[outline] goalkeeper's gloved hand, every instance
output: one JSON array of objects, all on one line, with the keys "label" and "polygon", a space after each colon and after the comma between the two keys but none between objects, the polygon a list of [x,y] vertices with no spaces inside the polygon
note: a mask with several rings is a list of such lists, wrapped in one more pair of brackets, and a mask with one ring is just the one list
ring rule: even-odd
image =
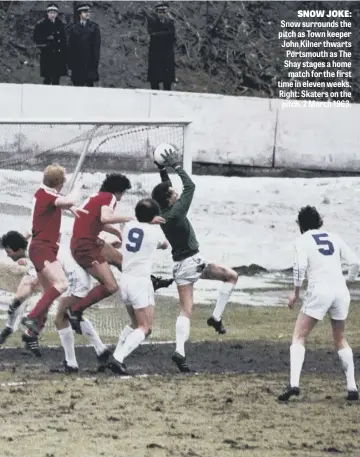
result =
[{"label": "goalkeeper's gloved hand", "polygon": [[165,166],[164,165],[160,165],[158,162],[154,161],[155,165],[158,167],[159,171],[164,170],[165,168]]},{"label": "goalkeeper's gloved hand", "polygon": [[165,153],[161,155],[164,160],[164,165],[170,167],[174,169],[179,165],[180,165],[180,162],[177,154],[174,150],[170,150],[170,151],[165,150]]}]

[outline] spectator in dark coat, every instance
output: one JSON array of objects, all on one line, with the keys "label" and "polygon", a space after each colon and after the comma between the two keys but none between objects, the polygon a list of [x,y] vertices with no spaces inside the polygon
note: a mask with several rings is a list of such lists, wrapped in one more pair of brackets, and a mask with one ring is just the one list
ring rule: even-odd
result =
[{"label": "spectator in dark coat", "polygon": [[40,76],[44,78],[43,83],[49,85],[59,85],[61,76],[67,76],[66,57],[66,44],[65,25],[58,17],[58,6],[55,4],[49,4],[47,7],[47,17],[39,21],[36,25],[34,30],[33,39],[41,53],[40,60]]},{"label": "spectator in dark coat", "polygon": [[79,20],[70,26],[68,33],[68,65],[71,70],[71,79],[74,86],[86,86],[90,87],[94,86],[94,82],[99,80],[98,68],[100,59],[100,54],[101,38],[99,25],[89,20],[90,14],[90,4],[80,4],[77,9],[79,16]]},{"label": "spectator in dark coat", "polygon": [[169,16],[167,3],[160,3],[155,8],[156,15],[148,18],[148,32],[150,36],[149,54],[148,61],[148,83],[149,81],[152,89],[159,90],[159,83],[162,82],[164,90],[171,90],[172,83],[175,82],[175,68],[174,45],[176,40],[174,20]]}]

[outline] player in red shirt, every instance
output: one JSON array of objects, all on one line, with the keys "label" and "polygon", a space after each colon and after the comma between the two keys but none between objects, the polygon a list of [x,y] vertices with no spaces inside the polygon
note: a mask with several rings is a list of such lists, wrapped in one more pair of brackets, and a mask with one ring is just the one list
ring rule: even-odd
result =
[{"label": "player in red shirt", "polygon": [[109,174],[103,182],[99,192],[91,196],[87,199],[82,207],[88,214],[81,214],[79,218],[75,220],[72,237],[70,245],[72,254],[77,263],[89,273],[93,277],[101,283],[95,287],[70,310],[68,312],[69,319],[74,329],[80,333],[80,323],[82,319],[82,314],[85,309],[107,297],[116,293],[118,289],[118,285],[109,265],[106,261],[101,252],[103,248],[104,242],[99,239],[99,234],[103,229],[104,225],[127,222],[134,219],[133,217],[127,217],[116,215],[114,211],[116,206],[117,201],[120,201],[124,193],[132,187],[129,180],[124,174]]},{"label": "player in red shirt", "polygon": [[43,176],[43,185],[35,192],[32,216],[32,239],[29,248],[29,257],[35,268],[40,282],[44,290],[44,293],[31,312],[20,321],[28,330],[22,337],[24,342],[28,344],[38,344],[38,334],[48,310],[55,299],[59,297],[68,287],[66,277],[61,264],[57,259],[58,243],[60,237],[61,217],[61,209],[68,209],[77,217],[79,211],[74,207],[75,201],[75,190],[66,196],[59,195],[66,180],[65,169],[56,163],[45,168]]}]

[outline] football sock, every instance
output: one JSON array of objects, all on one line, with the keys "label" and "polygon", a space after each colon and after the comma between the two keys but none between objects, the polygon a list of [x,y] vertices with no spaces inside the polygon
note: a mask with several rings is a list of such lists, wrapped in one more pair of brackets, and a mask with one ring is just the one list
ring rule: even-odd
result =
[{"label": "football sock", "polygon": [[106,298],[112,295],[104,285],[100,284],[92,289],[88,294],[88,295],[80,300],[79,301],[76,305],[71,308],[72,312],[84,311],[85,309],[98,302],[105,298]]},{"label": "football sock", "polygon": [[64,350],[65,354],[65,359],[68,365],[72,367],[78,367],[78,366],[75,353],[75,348],[74,346],[75,344],[73,332],[71,327],[69,324],[69,326],[65,328],[58,331],[60,338],[61,344]]},{"label": "football sock", "polygon": [[53,286],[50,287],[50,288],[46,290],[31,312],[29,313],[27,317],[33,319],[38,319],[41,315],[45,315],[53,302],[57,298],[62,294]]},{"label": "football sock", "polygon": [[293,343],[290,347],[290,387],[299,387],[300,377],[305,356],[305,347],[301,344],[297,343]]},{"label": "football sock", "polygon": [[190,319],[187,317],[182,315],[177,317],[176,324],[176,347],[175,351],[180,354],[180,355],[185,356],[185,342],[189,339],[190,331]]},{"label": "football sock", "polygon": [[353,353],[351,347],[347,347],[339,350],[338,353],[346,378],[347,384],[347,389],[350,391],[356,391],[357,389],[355,378],[355,374],[353,357]]},{"label": "football sock", "polygon": [[213,312],[212,316],[216,321],[220,321],[225,308],[228,301],[234,289],[235,285],[235,284],[227,282],[226,282],[221,285],[221,286],[218,293],[218,296],[215,308]]},{"label": "football sock", "polygon": [[126,339],[134,330],[131,326],[127,325],[125,327],[120,334],[118,344],[118,346],[124,344],[124,343]]},{"label": "football sock", "polygon": [[15,323],[18,317],[19,313],[19,309],[22,303],[22,301],[18,299],[15,298],[9,306],[8,311],[8,315],[5,326],[13,330],[14,330]]},{"label": "football sock", "polygon": [[116,348],[114,354],[115,359],[122,363],[126,357],[138,347],[145,339],[145,332],[141,329],[137,328],[130,333],[123,344],[119,346],[119,343]]},{"label": "football sock", "polygon": [[10,314],[12,313],[21,306],[22,302],[22,300],[15,298],[14,298],[12,302],[9,306],[8,313]]},{"label": "football sock", "polygon": [[89,340],[91,344],[94,348],[97,355],[101,354],[107,349],[106,345],[102,342],[97,332],[94,328],[92,324],[89,320],[84,318],[80,323],[81,330],[83,335],[85,335]]}]

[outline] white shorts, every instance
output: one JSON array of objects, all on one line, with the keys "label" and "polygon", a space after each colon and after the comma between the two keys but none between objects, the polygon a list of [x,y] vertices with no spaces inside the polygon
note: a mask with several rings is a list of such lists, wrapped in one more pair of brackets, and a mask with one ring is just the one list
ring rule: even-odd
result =
[{"label": "white shorts", "polygon": [[131,275],[127,275],[123,273],[120,279],[120,285],[121,297],[126,306],[130,306],[136,309],[140,309],[155,305],[154,290],[152,282],[150,277],[138,277]]},{"label": "white shorts", "polygon": [[345,320],[348,315],[350,303],[350,294],[347,287],[341,286],[334,288],[322,284],[312,286],[307,290],[301,310],[303,313],[317,320],[322,320],[328,312],[331,319],[338,320]]},{"label": "white shorts", "polygon": [[79,265],[78,267],[66,272],[65,271],[68,282],[68,288],[64,295],[68,297],[72,295],[76,297],[82,298],[87,295],[91,288],[91,276],[82,268]]},{"label": "white shorts", "polygon": [[181,261],[175,262],[173,268],[173,276],[176,284],[180,286],[195,283],[201,276],[207,264],[203,257],[199,254],[196,254],[193,256],[185,259]]}]

